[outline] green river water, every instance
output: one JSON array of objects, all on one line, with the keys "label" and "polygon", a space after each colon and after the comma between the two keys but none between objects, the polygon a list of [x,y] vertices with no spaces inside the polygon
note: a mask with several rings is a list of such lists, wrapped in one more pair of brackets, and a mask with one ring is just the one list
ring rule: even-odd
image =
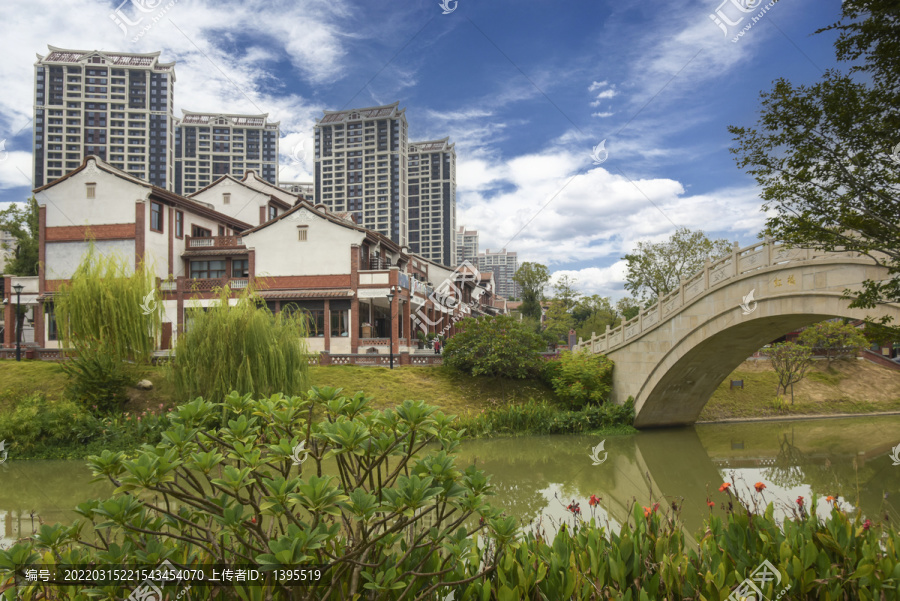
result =
[{"label": "green river water", "polygon": [[[538,521],[550,532],[561,521],[573,520],[565,506],[574,501],[580,504],[583,517],[591,517],[590,495],[603,498],[593,515],[614,527],[622,523],[631,504],[670,506],[675,501],[689,536],[697,533],[709,511],[707,498],[717,503],[714,513],[723,513],[718,506],[727,496],[717,491],[723,481],[734,482],[743,496],[754,497],[753,484],[761,481],[767,486],[760,500],[775,501],[779,516],[800,496],[821,495],[819,515],[825,517],[829,510],[823,498],[829,494],[839,499],[842,509],[860,508],[867,518],[900,521],[900,468],[891,458],[892,448],[900,444],[900,416],[705,425],[686,428],[640,432],[635,435],[606,437],[600,465],[595,465],[588,454],[604,438],[593,436],[554,436],[475,440],[464,442],[459,453],[459,465],[476,464],[490,474],[497,493],[492,502],[509,514],[517,516],[526,529]],[[0,547],[7,547],[18,538],[29,536],[40,523],[70,522],[78,516],[71,509],[84,499],[107,497],[113,488],[105,483],[93,483],[84,461],[24,461],[11,456],[0,467]]]}]

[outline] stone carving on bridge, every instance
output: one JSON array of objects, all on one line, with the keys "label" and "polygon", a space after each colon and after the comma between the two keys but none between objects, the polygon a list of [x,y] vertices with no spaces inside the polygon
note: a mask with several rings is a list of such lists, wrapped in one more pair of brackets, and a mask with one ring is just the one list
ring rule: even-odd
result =
[{"label": "stone carving on bridge", "polygon": [[637,332],[638,334],[638,324],[632,324],[625,329],[625,335],[626,339],[633,337]]},{"label": "stone carving on bridge", "polygon": [[728,273],[728,265],[726,264],[720,268],[710,274],[710,285],[713,285],[719,282],[729,278],[731,274]]},{"label": "stone carving on bridge", "polygon": [[678,306],[678,298],[673,298],[663,303],[663,310],[664,316],[666,316],[673,312]]},{"label": "stone carving on bridge", "polygon": [[799,256],[802,251],[797,248],[790,248],[780,247],[776,252],[772,262],[779,262],[788,261],[795,258]]},{"label": "stone carving on bridge", "polygon": [[654,305],[649,312],[644,315],[643,322],[644,329],[653,325],[658,321],[658,312],[656,309],[656,305]]}]

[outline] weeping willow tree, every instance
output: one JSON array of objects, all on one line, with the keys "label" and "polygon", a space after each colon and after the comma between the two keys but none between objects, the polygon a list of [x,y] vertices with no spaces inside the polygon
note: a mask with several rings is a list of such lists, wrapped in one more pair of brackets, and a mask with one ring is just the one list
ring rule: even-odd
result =
[{"label": "weeping willow tree", "polygon": [[250,393],[257,397],[282,392],[289,395],[301,394],[307,389],[309,356],[305,339],[308,331],[307,318],[302,312],[283,311],[274,316],[251,288],[245,289],[234,304],[230,304],[232,291],[227,286],[217,290],[218,300],[207,307],[188,308],[185,331],[178,336],[174,359],[170,364],[174,385],[182,400],[201,397],[218,402],[234,390],[242,394]]},{"label": "weeping willow tree", "polygon": [[145,264],[134,266],[133,261],[122,255],[101,253],[91,244],[86,255],[68,283],[61,285],[54,299],[54,304],[60,340],[69,360],[63,363],[63,368],[70,377],[69,395],[88,406],[104,410],[119,408],[127,399],[124,389],[139,378],[151,358],[161,326],[162,316],[161,304],[155,300],[156,281],[151,269]]}]

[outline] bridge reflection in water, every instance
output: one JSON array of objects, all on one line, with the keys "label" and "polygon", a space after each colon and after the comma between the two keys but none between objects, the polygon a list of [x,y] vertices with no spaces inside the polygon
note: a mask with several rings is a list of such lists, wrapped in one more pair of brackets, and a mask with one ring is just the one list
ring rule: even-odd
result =
[{"label": "bridge reflection in water", "polygon": [[[724,516],[721,506],[729,497],[718,490],[723,481],[733,482],[744,499],[757,498],[762,506],[774,501],[777,520],[786,517],[800,495],[809,503],[813,492],[821,498],[817,515],[824,520],[831,510],[824,497],[835,496],[844,510],[860,508],[865,516],[876,521],[888,516],[893,523],[900,519],[900,466],[893,466],[889,455],[892,447],[900,443],[900,416],[886,417],[706,425],[654,431],[606,439],[607,461],[595,467],[587,454],[600,439],[587,436],[554,436],[471,441],[463,445],[460,455],[461,463],[476,463],[491,475],[498,494],[494,502],[510,515],[518,516],[524,525],[544,515],[546,526],[550,520],[572,522],[571,514],[564,508],[573,500],[579,503],[584,517],[591,515],[587,502],[591,494],[603,497],[597,518],[619,528],[633,502],[647,507],[659,502],[661,511],[676,503],[689,538],[699,532],[710,513],[706,500],[715,501],[714,515]],[[758,496],[753,487],[756,482],[766,483],[766,489]]]}]

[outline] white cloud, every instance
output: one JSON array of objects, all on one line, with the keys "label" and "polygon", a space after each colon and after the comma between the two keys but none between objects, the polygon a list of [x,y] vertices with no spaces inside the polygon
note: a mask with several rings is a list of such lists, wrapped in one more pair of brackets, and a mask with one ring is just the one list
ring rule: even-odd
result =
[{"label": "white cloud", "polygon": [[605,118],[613,116],[616,113],[610,112],[598,112],[596,113],[592,113],[592,117]]},{"label": "white cloud", "polygon": [[598,99],[607,99],[615,97],[618,93],[613,89],[609,89],[602,92],[595,97]]},{"label": "white cloud", "polygon": [[638,240],[650,238],[662,239],[674,233],[675,224],[731,237],[756,234],[766,218],[759,210],[760,202],[753,187],[725,189],[712,194],[687,194],[681,182],[664,178],[640,178],[631,180],[619,173],[600,167],[586,169],[590,161],[589,153],[575,154],[559,148],[518,157],[507,162],[482,160],[476,164],[480,185],[459,187],[458,222],[471,224],[479,230],[481,248],[507,248],[518,251],[520,261],[534,261],[562,267],[575,262],[594,262],[601,266],[615,262],[632,249]]},{"label": "white cloud", "polygon": [[604,81],[600,82],[594,81],[588,88],[588,92],[592,92],[598,89],[605,88],[608,84],[608,82],[604,80]]},{"label": "white cloud", "polygon": [[626,262],[620,259],[611,265],[604,267],[590,267],[582,269],[565,269],[553,272],[551,276],[551,286],[563,276],[567,276],[575,281],[575,288],[583,294],[589,296],[594,294],[611,297],[615,301],[627,295],[623,288],[625,282]]}]

